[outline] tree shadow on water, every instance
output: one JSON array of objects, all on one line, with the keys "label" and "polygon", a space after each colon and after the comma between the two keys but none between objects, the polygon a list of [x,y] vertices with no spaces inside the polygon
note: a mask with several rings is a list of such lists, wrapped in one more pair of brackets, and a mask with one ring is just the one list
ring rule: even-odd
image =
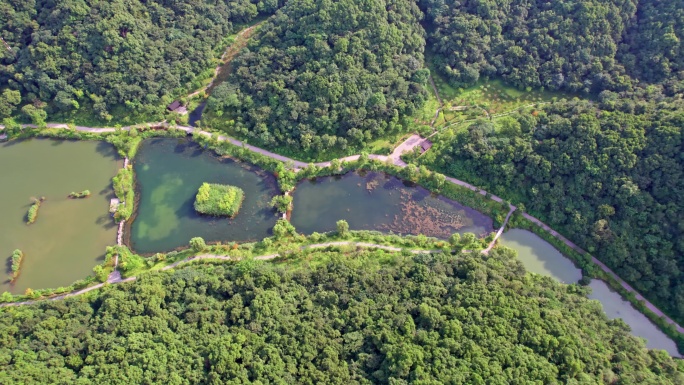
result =
[{"label": "tree shadow on water", "polygon": [[101,155],[107,158],[117,159],[118,158],[118,154],[116,151],[115,147],[111,144],[103,141],[99,141],[96,146],[96,152]]},{"label": "tree shadow on water", "polygon": [[[12,273],[12,255],[11,255],[6,258],[6,268],[5,270],[7,274],[11,275]],[[7,283],[11,282],[11,279],[9,279],[5,282]]]},{"label": "tree shadow on water", "polygon": [[95,221],[95,225],[102,226],[104,229],[109,230],[118,226],[110,215],[107,214],[99,216]]}]

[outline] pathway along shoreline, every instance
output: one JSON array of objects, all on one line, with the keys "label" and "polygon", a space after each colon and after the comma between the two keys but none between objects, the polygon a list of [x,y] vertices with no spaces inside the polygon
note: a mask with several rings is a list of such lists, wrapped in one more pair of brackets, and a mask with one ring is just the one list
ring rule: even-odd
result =
[{"label": "pathway along shoreline", "polygon": [[[173,128],[184,131],[188,134],[196,133],[204,136],[211,137],[212,133],[187,126],[176,126],[170,125],[165,122],[155,122],[117,128],[111,127],[98,128],[81,126],[71,126],[60,123],[48,123],[45,128],[66,129],[73,129],[77,131],[96,133],[104,133],[143,127],[158,128]],[[607,274],[616,280],[626,291],[635,295],[637,299],[643,303],[645,307],[664,320],[675,327],[678,332],[684,334],[684,328],[668,316],[623,280],[607,266],[592,256],[592,261]],[[219,135],[217,139],[221,141],[225,141],[237,146],[245,148],[251,151],[291,165],[296,169],[308,168],[309,163],[299,161],[263,149],[224,135]],[[394,165],[404,168],[408,165],[399,158],[401,154],[412,149],[422,143],[423,139],[416,135],[412,135],[405,142],[401,144],[388,156],[371,154],[368,158],[383,161],[391,160]],[[531,221],[571,248],[582,254],[588,254],[587,252],[533,216],[523,212],[523,217]],[[471,190],[500,203],[504,203],[503,199],[495,195],[489,194],[485,191],[465,182],[452,177],[446,177],[447,181]],[[353,155],[338,159],[340,161],[353,161],[359,159],[360,155]],[[319,167],[329,167],[332,161],[327,161],[313,164]],[[509,204],[511,209],[507,215],[505,224],[516,207]],[[84,289],[77,294],[89,291],[100,286]],[[37,126],[32,125],[20,125],[24,128],[37,128]],[[494,239],[494,243],[503,231],[503,226]],[[4,129],[4,125],[0,125],[0,129]],[[71,295],[67,294],[58,299]],[[117,271],[111,275],[116,275]]]},{"label": "pathway along shoreline", "polygon": [[[101,288],[106,285],[135,281],[138,277],[137,276],[122,278],[119,272],[115,271],[108,277],[107,281],[90,287],[64,294],[53,297],[28,301],[4,303],[0,304],[0,308],[5,307],[10,307],[34,304],[45,301],[54,301],[80,295]],[[331,247],[336,246],[352,246],[384,250],[396,252],[404,250],[402,248],[377,244],[363,242],[349,241],[336,241],[302,246],[298,249],[302,250]],[[213,260],[238,261],[242,259],[223,255],[209,254],[199,254],[201,255],[192,256],[163,267],[158,271],[164,271],[169,270],[183,264],[200,260]],[[253,257],[256,260],[271,260],[280,257],[280,254],[275,253]],[[412,254],[428,254],[441,252],[441,250],[410,250]]]}]

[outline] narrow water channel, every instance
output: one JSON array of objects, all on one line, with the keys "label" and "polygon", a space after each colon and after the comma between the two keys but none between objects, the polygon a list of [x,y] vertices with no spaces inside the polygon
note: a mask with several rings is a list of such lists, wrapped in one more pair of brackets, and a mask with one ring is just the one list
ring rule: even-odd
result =
[{"label": "narrow water channel", "polygon": [[195,127],[197,122],[201,120],[202,114],[206,106],[206,102],[201,102],[195,109],[190,112],[189,111],[188,120],[188,125],[194,127]]},{"label": "narrow water channel", "polygon": [[[11,141],[0,145],[0,179],[2,183],[0,194],[0,255],[2,262],[0,292],[22,293],[28,288],[36,289],[66,286],[91,274],[93,267],[103,261],[106,246],[116,244],[116,225],[108,212],[110,199],[113,195],[111,179],[121,165],[112,146],[103,142],[73,141],[63,141],[44,139],[32,139],[23,141]],[[14,249],[21,249],[25,255],[18,279],[10,285],[9,259]],[[30,225],[25,223],[31,197],[46,199],[39,209],[36,222]],[[68,199],[67,195],[72,192],[79,192],[88,189],[92,195],[84,199]]]},{"label": "narrow water channel", "polygon": [[[517,229],[511,229],[500,237],[500,244],[513,249],[518,253],[518,257],[527,270],[534,273],[551,277],[563,283],[577,283],[581,278],[581,270],[576,267],[571,260],[562,255],[557,249],[537,235],[527,230]],[[609,319],[620,318],[632,329],[632,334],[645,339],[647,348],[664,350],[674,357],[680,357],[676,343],[665,334],[643,314],[636,309],[616,292],[612,291],[606,283],[600,280],[592,280],[589,285],[592,289],[592,293],[588,298],[598,300],[603,305],[603,309]]]},{"label": "narrow water channel", "polygon": [[[275,211],[269,206],[270,199],[277,194],[276,182],[273,176],[257,168],[226,158],[221,158],[185,139],[146,139],[142,144],[133,162],[138,188],[139,201],[130,231],[130,242],[133,249],[140,253],[149,253],[169,251],[187,244],[192,237],[202,237],[207,241],[243,242],[268,237],[277,219]],[[194,199],[198,189],[203,182],[227,184],[239,187],[244,191],[245,197],[241,208],[233,219],[200,215],[194,211]]]},{"label": "narrow water channel", "polygon": [[291,216],[291,221],[298,231],[307,234],[318,232],[333,231],[338,220],[342,219],[348,222],[351,229],[362,230],[375,230],[405,234],[421,234],[446,239],[454,233],[472,232],[478,235],[485,235],[492,231],[492,220],[478,211],[443,197],[434,195],[424,188],[411,186],[394,177],[381,173],[369,172],[362,175],[358,173],[350,173],[337,177],[327,177],[304,181],[298,184],[293,196],[294,209]]}]

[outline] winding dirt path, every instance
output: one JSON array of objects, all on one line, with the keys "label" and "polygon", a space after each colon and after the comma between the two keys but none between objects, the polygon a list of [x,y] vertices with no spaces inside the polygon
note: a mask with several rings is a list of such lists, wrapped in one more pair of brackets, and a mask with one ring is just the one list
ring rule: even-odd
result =
[{"label": "winding dirt path", "polygon": [[247,42],[256,28],[264,22],[260,22],[242,30],[238,33],[234,42],[228,46],[226,50],[222,55],[220,59],[220,64],[215,68],[213,77],[209,83],[205,86],[196,91],[186,95],[187,98],[191,98],[206,90],[208,94],[213,89],[216,79],[222,74],[230,70],[229,67],[232,60],[243,47],[246,46]]},{"label": "winding dirt path", "polygon": [[[675,326],[678,332],[684,333],[684,329],[649,301],[623,280],[608,267],[593,256],[591,260],[606,273],[615,279],[627,291],[634,294],[646,307],[660,317],[664,318],[667,322]],[[224,135],[220,135],[217,140],[229,142],[234,145],[239,146],[268,157],[290,164],[296,169],[306,168],[309,164],[277,154]],[[409,151],[420,144],[423,140],[416,140],[417,135],[413,135],[397,147],[390,156],[370,154],[368,158],[383,161],[391,159],[396,166],[403,167],[408,165],[399,158],[402,152]],[[536,218],[526,213],[522,213],[524,217],[541,227],[568,246],[583,254],[587,254],[587,252]],[[446,177],[447,181],[487,196],[487,192],[468,183],[452,177]],[[110,127],[98,128],[75,126],[75,130],[84,132],[99,133],[114,132],[117,128]],[[175,128],[184,131],[189,134],[196,133],[210,137],[211,133],[187,126],[176,126]],[[486,250],[489,251],[494,246],[495,242],[501,234],[510,216],[517,207],[510,205],[511,208],[502,227],[493,241]],[[164,122],[157,122],[140,125],[121,127],[122,130],[129,130],[133,127],[147,126],[156,128],[170,126]],[[50,123],[46,127],[68,129],[68,124]],[[338,159],[342,161],[352,161],[358,159],[360,154]],[[490,199],[500,203],[504,203],[503,199],[495,195],[489,195]],[[331,161],[315,163],[316,166],[323,167],[330,166]],[[77,294],[92,290],[102,285],[85,289]],[[76,295],[76,292],[60,296],[60,299],[67,296]],[[37,128],[33,125],[22,125],[22,127]],[[116,284],[118,281],[107,282]],[[4,126],[0,125],[0,129],[4,129]],[[0,304],[1,307],[9,304]]]}]

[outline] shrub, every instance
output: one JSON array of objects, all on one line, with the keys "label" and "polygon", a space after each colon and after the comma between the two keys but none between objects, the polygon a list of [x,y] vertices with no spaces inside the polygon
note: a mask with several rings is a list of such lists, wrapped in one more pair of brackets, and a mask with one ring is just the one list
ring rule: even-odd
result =
[{"label": "shrub", "polygon": [[234,186],[215,184],[203,183],[199,189],[195,200],[194,207],[197,212],[210,215],[234,217],[238,212],[244,198],[244,192],[239,188]]},{"label": "shrub", "polygon": [[205,240],[201,237],[195,237],[190,240],[190,247],[196,252],[200,252],[206,249],[207,247]]},{"label": "shrub", "polygon": [[288,195],[278,195],[273,197],[270,203],[271,206],[275,208],[278,212],[282,213],[286,213],[288,210],[292,201],[292,196]]},{"label": "shrub", "polygon": [[347,237],[347,236],[349,232],[349,224],[344,220],[338,220],[336,223],[336,227],[338,235],[341,237]]},{"label": "shrub", "polygon": [[292,224],[288,221],[284,219],[279,219],[276,223],[273,229],[273,232],[276,238],[279,239],[289,236],[296,236],[296,230]]},{"label": "shrub", "polygon": [[68,196],[68,198],[75,199],[87,198],[88,197],[92,194],[91,193],[89,190],[84,190],[80,192],[71,192]]}]

